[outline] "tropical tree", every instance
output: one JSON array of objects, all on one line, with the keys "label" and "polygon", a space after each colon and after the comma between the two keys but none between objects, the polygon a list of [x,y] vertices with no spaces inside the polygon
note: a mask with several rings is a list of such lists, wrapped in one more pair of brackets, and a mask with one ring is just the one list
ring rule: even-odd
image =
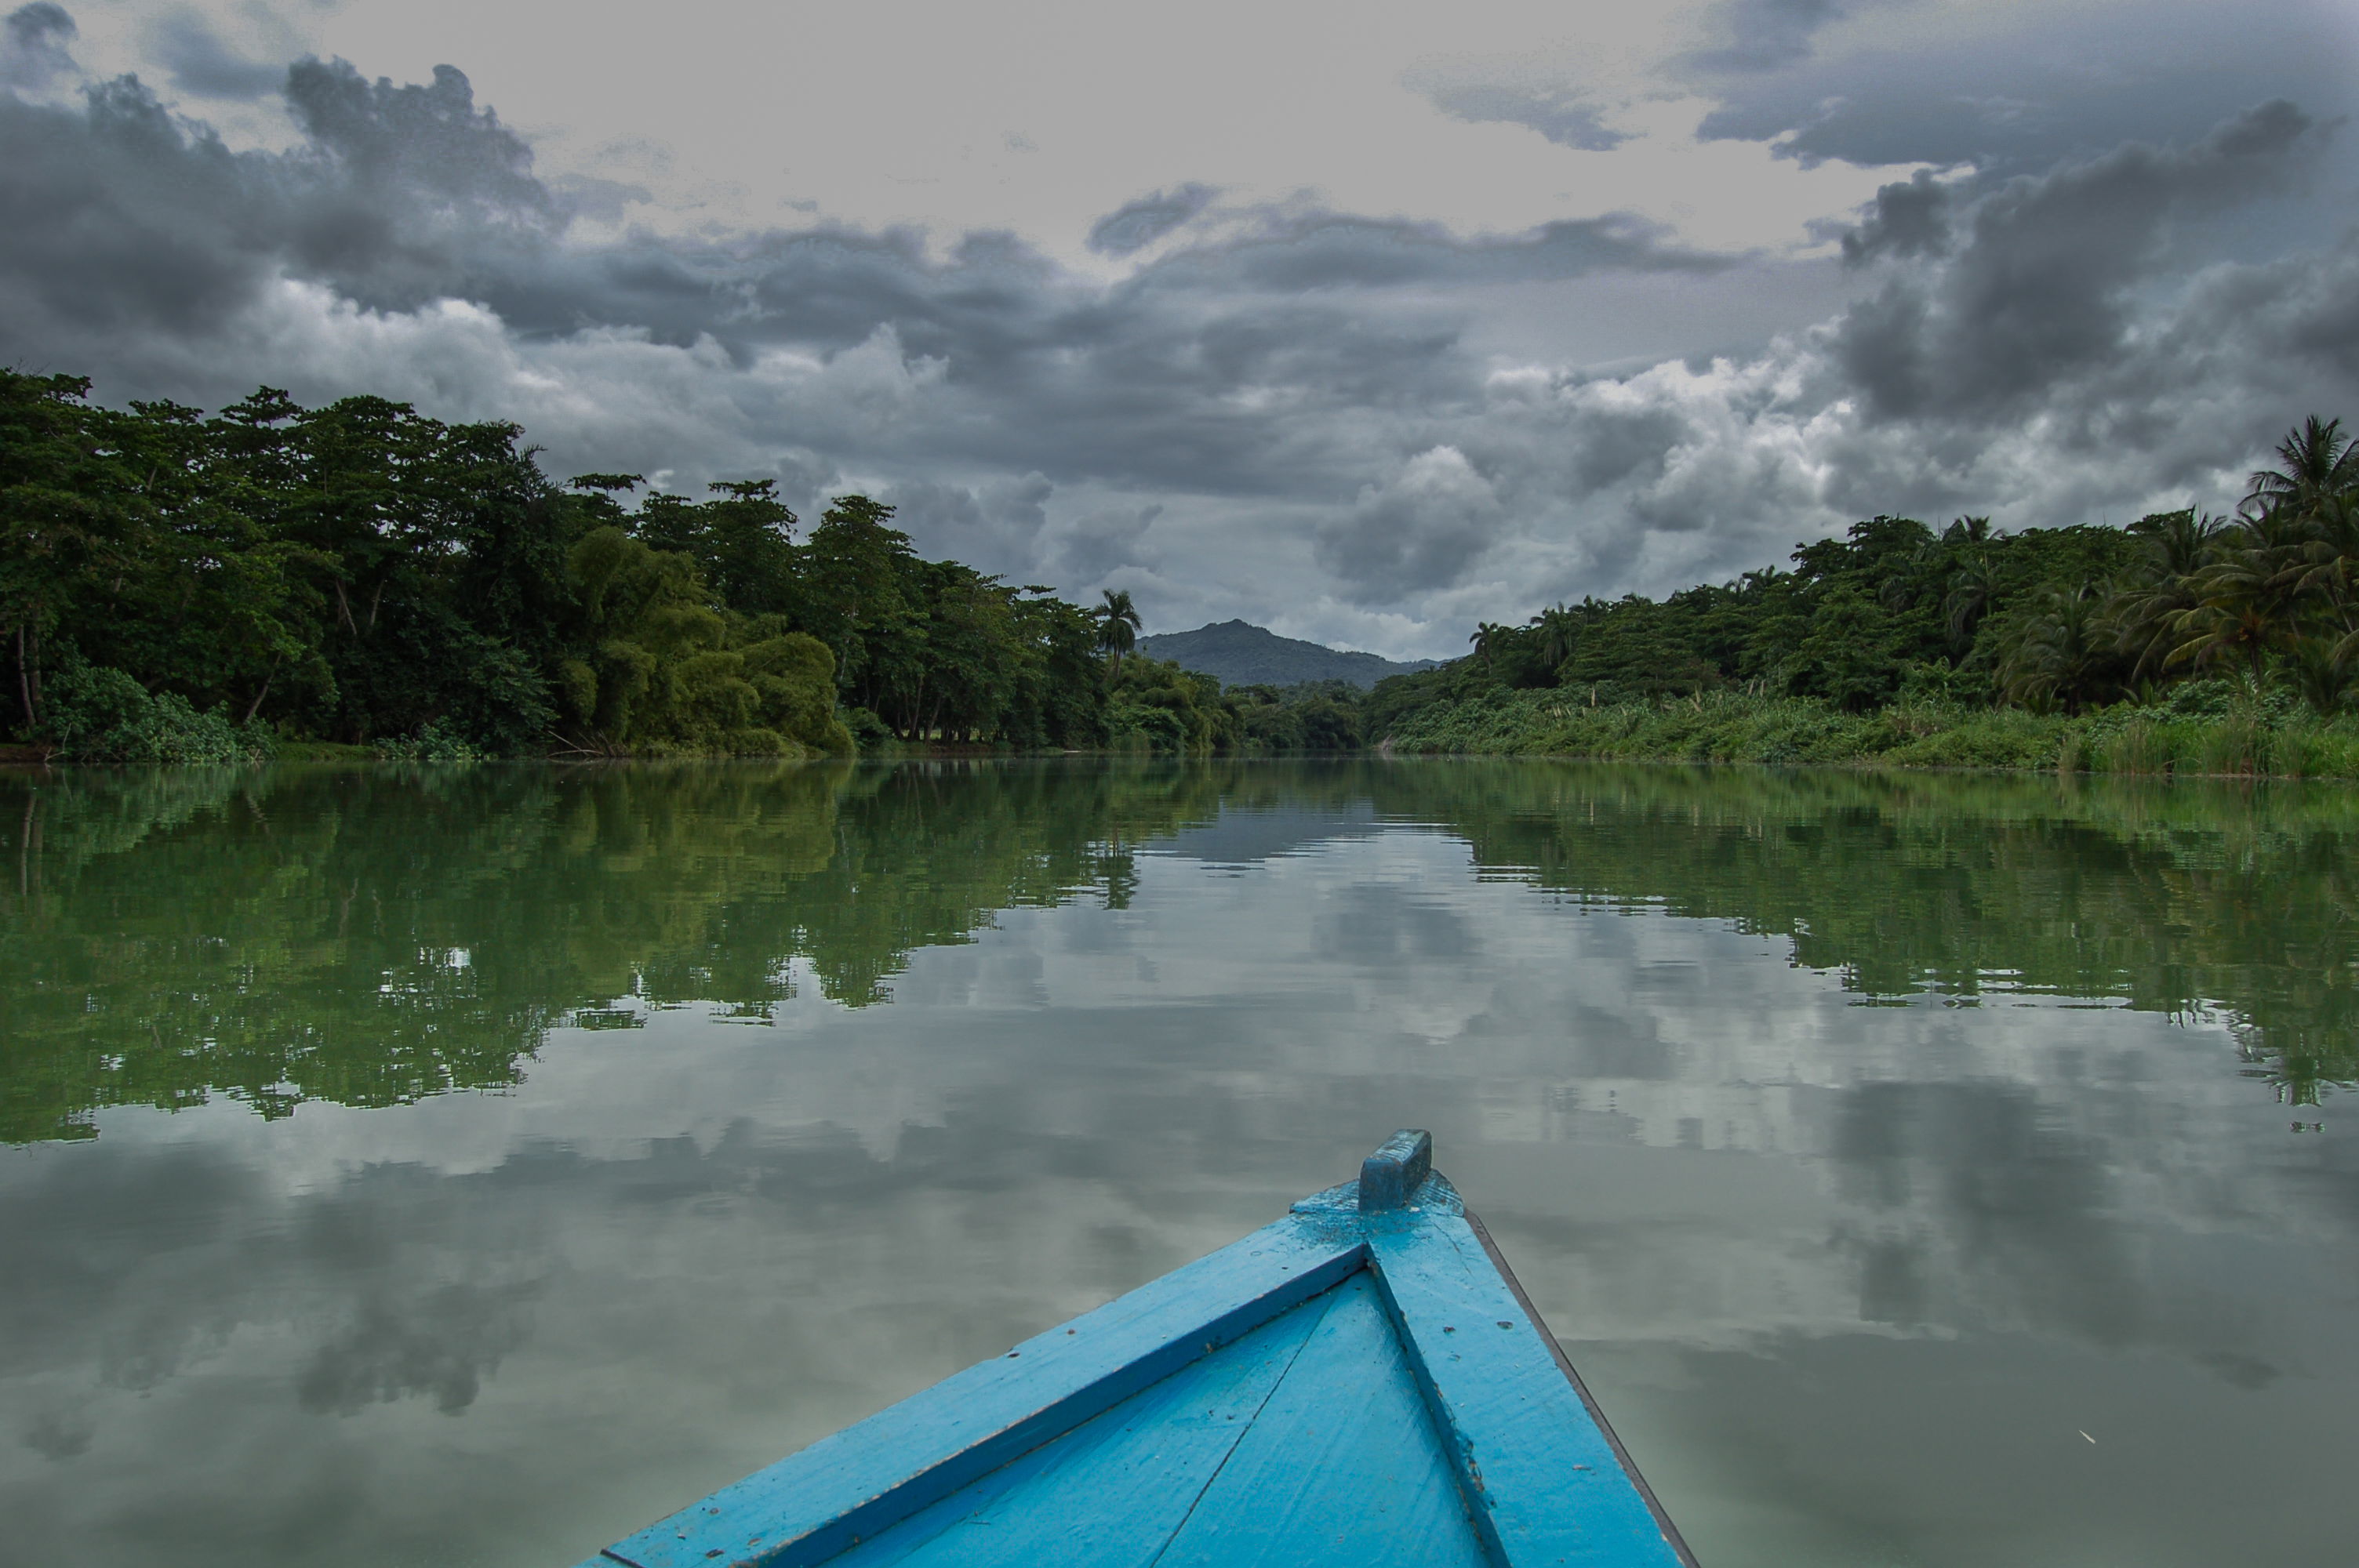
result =
[{"label": "tropical tree", "polygon": [[2301,637],[2302,605],[2293,585],[2308,527],[2302,510],[2281,505],[2242,517],[2223,533],[2213,559],[2183,581],[2190,606],[2169,616],[2165,623],[2174,644],[2165,663],[2196,670],[2241,662],[2256,687],[2264,679],[2269,654],[2290,648]]},{"label": "tropical tree", "polygon": [[2087,703],[2109,697],[2116,685],[2117,665],[2103,612],[2109,594],[2102,584],[2083,584],[2072,587],[2051,586],[2043,589],[2029,613],[2019,623],[1996,672],[2002,691],[2009,700],[2042,712],[2057,706],[2076,713]]},{"label": "tropical tree", "polygon": [[2312,414],[2275,448],[2279,460],[2277,467],[2255,471],[2250,478],[2242,514],[2249,518],[2287,510],[2305,513],[2325,499],[2359,489],[2359,444],[2343,432],[2339,419],[2323,420]]},{"label": "tropical tree", "polygon": [[1939,558],[1928,566],[1944,578],[1940,607],[1949,646],[1953,654],[1970,647],[1976,628],[2002,589],[2004,578],[1990,543],[1991,519],[1987,516],[1959,516],[1950,524],[1931,550]]},{"label": "tropical tree", "polygon": [[1581,618],[1578,611],[1560,602],[1533,617],[1530,622],[1536,633],[1534,651],[1540,663],[1552,672],[1571,655],[1580,638]]},{"label": "tropical tree", "polygon": [[2136,683],[2161,674],[2180,642],[2180,618],[2197,605],[2193,579],[2216,560],[2231,529],[2231,521],[2190,509],[2146,516],[2128,529],[2144,546],[2142,557],[2127,574],[2104,613],[2115,649],[2133,660],[2130,679]]},{"label": "tropical tree", "polygon": [[1124,657],[1131,653],[1143,622],[1127,590],[1103,589],[1103,601],[1097,611],[1100,623],[1097,644],[1108,656],[1108,666],[1118,669]]}]

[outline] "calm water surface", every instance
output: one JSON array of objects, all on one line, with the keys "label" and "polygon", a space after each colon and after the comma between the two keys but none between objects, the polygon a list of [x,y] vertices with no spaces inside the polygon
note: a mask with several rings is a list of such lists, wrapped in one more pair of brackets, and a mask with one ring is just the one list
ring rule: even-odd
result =
[{"label": "calm water surface", "polygon": [[1425,1125],[1706,1565],[2306,1565],[2347,1559],[2359,1528],[2359,1166],[2341,1087],[2359,1074],[2359,795],[2343,790],[2078,787],[2049,780],[1375,762],[324,771],[0,778],[0,1517],[12,1562],[562,1567],[696,1495],[1274,1218],[1398,1124]]}]

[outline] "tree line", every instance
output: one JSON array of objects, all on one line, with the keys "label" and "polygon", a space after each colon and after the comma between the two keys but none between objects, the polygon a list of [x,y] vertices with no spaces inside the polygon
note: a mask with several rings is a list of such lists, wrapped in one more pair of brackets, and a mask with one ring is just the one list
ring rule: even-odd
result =
[{"label": "tree line", "polygon": [[1726,584],[1552,606],[1520,625],[1484,623],[1467,657],[1360,692],[1345,685],[1235,688],[1133,651],[1140,617],[1125,592],[1087,606],[918,552],[888,506],[859,493],[837,496],[808,530],[766,480],[715,482],[701,498],[648,486],[637,473],[586,473],[555,482],[512,422],[447,424],[374,395],[309,408],[267,387],[212,415],[169,402],[93,405],[86,378],[0,372],[0,658],[11,666],[5,733],[43,753],[83,761],[225,762],[319,741],[410,756],[808,755],[909,745],[1195,754],[1352,751],[1450,713],[1439,734],[1522,693],[1592,708],[1714,696],[1796,699],[1854,715],[1917,700],[2071,715],[2204,681],[2343,713],[2359,672],[2359,449],[2337,422],[2312,418],[2288,436],[2233,514],[2161,513],[2129,525],[2002,531],[1969,515],[1939,531],[1907,517],[1876,516]]},{"label": "tree line", "polygon": [[2346,710],[2359,669],[2359,449],[2336,422],[2312,417],[2278,445],[2276,466],[2256,472],[2237,510],[2221,517],[2190,509],[2146,516],[2125,529],[2089,524],[2006,534],[1984,517],[1962,516],[1939,532],[1914,519],[1880,515],[1794,551],[1792,569],[1767,568],[1655,600],[1636,595],[1549,607],[1522,624],[1482,624],[1470,657],[1380,684],[1362,718],[1369,735],[1386,735],[1423,708],[1508,692],[1553,687],[1591,707],[1724,693],[1815,699],[1840,711],[1866,712],[1912,698],[2071,715],[2110,703],[2158,701],[2182,682],[2226,678],[2252,691],[2290,694],[2325,716]]},{"label": "tree line", "polygon": [[1130,652],[1140,618],[1125,592],[1089,607],[917,552],[887,506],[862,494],[839,495],[808,531],[766,480],[713,483],[702,499],[651,487],[636,473],[587,473],[556,483],[512,422],[442,423],[381,396],[351,396],[315,409],[267,387],[214,414],[168,402],[93,405],[87,378],[0,372],[0,645],[11,668],[8,734],[68,761],[208,762],[267,754],[292,742],[326,742],[413,756],[805,755],[907,744],[1192,753],[1356,746],[1360,736],[1333,694],[1223,693],[1218,682]]}]

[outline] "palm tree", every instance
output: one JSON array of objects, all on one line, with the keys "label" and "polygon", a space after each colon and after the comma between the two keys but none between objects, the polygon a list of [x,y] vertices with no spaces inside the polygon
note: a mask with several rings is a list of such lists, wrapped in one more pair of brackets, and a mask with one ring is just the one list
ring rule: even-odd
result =
[{"label": "palm tree", "polygon": [[2103,695],[2103,689],[2111,685],[2100,613],[2108,596],[2103,584],[2084,584],[2071,589],[2052,585],[2041,592],[2038,611],[2023,622],[1996,672],[2006,697],[2037,711],[2046,711],[2060,699],[2068,711],[2078,712],[2085,701]]},{"label": "palm tree", "polygon": [[1537,653],[1543,666],[1552,673],[1571,654],[1579,640],[1580,619],[1571,608],[1560,603],[1533,617],[1528,624],[1537,629]]},{"label": "palm tree", "polygon": [[1110,667],[1118,668],[1122,658],[1130,653],[1135,645],[1136,633],[1144,624],[1128,591],[1106,589],[1103,593],[1103,601],[1096,612],[1101,623],[1097,637],[1097,646],[1107,654]]},{"label": "palm tree", "polygon": [[2179,643],[2174,618],[2195,606],[2198,599],[2191,579],[2216,560],[2233,528],[2229,520],[2190,509],[2142,520],[2128,529],[2146,542],[2146,556],[2105,609],[2116,649],[2135,659],[2131,680],[2146,680],[2164,667]]},{"label": "palm tree", "polygon": [[2001,583],[1996,565],[1985,547],[1977,543],[1962,551],[1958,563],[1950,573],[1942,604],[1949,643],[1953,653],[1961,653],[1971,644],[1975,630],[2000,591]]},{"label": "palm tree", "polygon": [[2348,659],[2323,638],[2305,636],[2297,638],[2287,650],[2280,670],[2290,686],[2321,716],[2332,716],[2342,708],[2352,688],[2352,667]]},{"label": "palm tree", "polygon": [[2242,512],[2248,519],[2288,510],[2306,513],[2328,498],[2359,490],[2359,444],[2341,431],[2340,419],[2321,421],[2312,414],[2301,427],[2290,431],[2276,449],[2280,466],[2253,472]]},{"label": "palm tree", "polygon": [[2255,687],[2261,683],[2269,652],[2291,646],[2300,636],[2301,606],[2293,589],[2308,530],[2303,514],[2292,507],[2276,507],[2245,518],[2227,530],[2214,559],[2183,581],[2191,604],[2167,616],[2164,624],[2175,643],[2165,663],[2200,667],[2238,659],[2245,662]]}]

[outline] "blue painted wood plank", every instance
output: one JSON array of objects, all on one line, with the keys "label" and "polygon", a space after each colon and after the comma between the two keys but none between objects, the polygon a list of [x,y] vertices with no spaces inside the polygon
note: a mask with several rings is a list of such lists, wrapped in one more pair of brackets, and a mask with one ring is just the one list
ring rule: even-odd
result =
[{"label": "blue painted wood plank", "polygon": [[1581,1568],[1681,1568],[1682,1560],[1609,1440],[1464,1217],[1430,1212],[1370,1217],[1364,1221],[1376,1278],[1446,1440],[1474,1519],[1498,1560],[1516,1568],[1579,1564]]},{"label": "blue painted wood plank", "polygon": [[607,1549],[603,1561],[639,1568],[787,1568],[825,1562],[858,1538],[870,1537],[1328,1289],[1362,1265],[1366,1252],[1356,1225],[1342,1215],[1295,1215],[948,1379],[729,1487]]},{"label": "blue painted wood plank", "polygon": [[1640,1495],[1684,1568],[1697,1568],[1697,1564],[1676,1527],[1560,1345],[1548,1327],[1480,1218],[1470,1212],[1464,1216],[1485,1255],[1536,1328],[1563,1379],[1572,1386],[1591,1418],[1610,1444],[1623,1470]]},{"label": "blue painted wood plank", "polygon": [[830,1568],[1036,1568],[1039,1565],[1085,1562],[1096,1568],[1149,1568],[1216,1475],[1226,1474],[1226,1462],[1330,1312],[1338,1293],[1331,1290],[1067,1433],[831,1561]]},{"label": "blue painted wood plank", "polygon": [[1454,1471],[1412,1374],[1406,1351],[1371,1280],[1363,1272],[1335,1289],[1330,1310],[1159,1560],[1157,1568],[1365,1568],[1414,1563],[1423,1568],[1488,1568]]}]

